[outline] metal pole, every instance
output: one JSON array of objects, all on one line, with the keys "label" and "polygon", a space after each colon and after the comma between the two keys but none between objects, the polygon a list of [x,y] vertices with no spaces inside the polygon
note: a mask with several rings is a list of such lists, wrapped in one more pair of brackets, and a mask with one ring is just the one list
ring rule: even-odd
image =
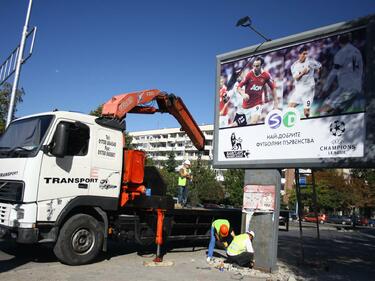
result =
[{"label": "metal pole", "polygon": [[316,219],[317,229],[317,239],[320,240],[319,220],[319,218],[317,208],[317,196],[316,192],[315,183],[314,171],[312,168],[311,172],[312,178],[313,197],[314,210]]},{"label": "metal pole", "polygon": [[301,201],[301,197],[299,179],[299,169],[295,169],[295,175],[296,191],[298,206],[299,227],[300,248],[301,250],[301,261],[304,262],[304,256],[303,241],[302,222],[302,215],[301,208],[302,206]]},{"label": "metal pole", "polygon": [[272,40],[266,37],[258,31],[251,25],[249,25],[250,30],[251,29],[264,39],[264,40],[268,42],[272,41]]},{"label": "metal pole", "polygon": [[22,36],[20,45],[20,49],[18,54],[15,72],[14,82],[12,88],[10,103],[8,110],[8,113],[6,125],[7,128],[12,119],[13,115],[15,101],[16,91],[18,86],[19,78],[22,62],[23,57],[24,49],[27,33],[29,21],[32,5],[32,0],[29,0],[28,10],[27,13],[24,27],[23,28]]}]

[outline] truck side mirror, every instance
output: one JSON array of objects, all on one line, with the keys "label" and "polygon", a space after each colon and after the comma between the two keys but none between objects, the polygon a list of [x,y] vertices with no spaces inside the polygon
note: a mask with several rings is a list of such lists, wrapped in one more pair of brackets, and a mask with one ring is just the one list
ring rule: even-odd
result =
[{"label": "truck side mirror", "polygon": [[50,147],[50,150],[51,154],[57,157],[63,157],[67,155],[68,145],[68,141],[70,129],[70,125],[66,122],[62,122],[58,124],[54,135],[53,142]]}]

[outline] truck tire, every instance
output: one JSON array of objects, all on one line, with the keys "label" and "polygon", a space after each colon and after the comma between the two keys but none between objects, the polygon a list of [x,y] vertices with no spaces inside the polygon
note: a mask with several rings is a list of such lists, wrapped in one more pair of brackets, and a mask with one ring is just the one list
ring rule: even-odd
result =
[{"label": "truck tire", "polygon": [[70,265],[79,265],[88,263],[95,259],[101,250],[104,238],[104,230],[102,224],[90,215],[82,214],[77,214],[67,220],[61,229],[56,243],[54,247],[54,252],[57,258],[63,263]]}]

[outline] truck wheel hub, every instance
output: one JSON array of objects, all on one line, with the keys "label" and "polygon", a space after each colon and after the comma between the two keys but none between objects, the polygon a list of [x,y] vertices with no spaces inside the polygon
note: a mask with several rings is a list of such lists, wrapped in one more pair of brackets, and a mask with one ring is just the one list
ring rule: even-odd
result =
[{"label": "truck wheel hub", "polygon": [[90,251],[92,248],[94,244],[94,238],[95,240],[93,233],[86,229],[81,229],[76,232],[75,233],[72,238],[72,245],[75,252],[79,254],[84,254]]}]

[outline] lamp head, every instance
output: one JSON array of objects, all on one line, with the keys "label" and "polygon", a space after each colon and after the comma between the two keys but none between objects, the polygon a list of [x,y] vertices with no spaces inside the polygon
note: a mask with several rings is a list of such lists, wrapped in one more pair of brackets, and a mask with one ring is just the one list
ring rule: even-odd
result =
[{"label": "lamp head", "polygon": [[249,16],[245,16],[247,17],[244,17],[238,20],[236,24],[237,27],[240,26],[246,27],[251,26],[252,22]]}]

